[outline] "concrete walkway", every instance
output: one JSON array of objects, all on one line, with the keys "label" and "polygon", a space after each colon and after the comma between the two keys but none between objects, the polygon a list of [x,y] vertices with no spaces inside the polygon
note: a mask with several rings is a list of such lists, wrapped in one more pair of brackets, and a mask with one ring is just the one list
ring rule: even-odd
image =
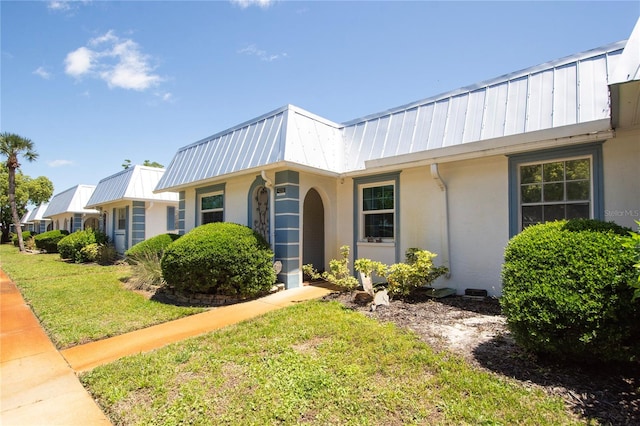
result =
[{"label": "concrete walkway", "polygon": [[0,351],[1,357],[0,380],[0,424],[4,426],[51,425],[110,425],[110,422],[80,383],[76,374],[113,361],[128,355],[147,352],[184,339],[202,334],[300,302],[321,297],[331,292],[331,289],[318,286],[306,286],[277,293],[247,302],[218,308],[199,314],[107,339],[67,349],[60,352],[54,346],[25,302],[15,285],[4,272],[0,269]]}]

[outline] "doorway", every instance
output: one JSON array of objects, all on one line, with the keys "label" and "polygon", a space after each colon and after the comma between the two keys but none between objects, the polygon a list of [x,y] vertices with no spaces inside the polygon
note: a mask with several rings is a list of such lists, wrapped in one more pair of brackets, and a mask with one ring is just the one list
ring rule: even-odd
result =
[{"label": "doorway", "polygon": [[321,198],[318,192],[314,189],[310,189],[305,196],[303,208],[303,251],[302,256],[303,264],[312,264],[317,271],[325,271],[324,257],[325,249],[325,241],[324,206]]}]

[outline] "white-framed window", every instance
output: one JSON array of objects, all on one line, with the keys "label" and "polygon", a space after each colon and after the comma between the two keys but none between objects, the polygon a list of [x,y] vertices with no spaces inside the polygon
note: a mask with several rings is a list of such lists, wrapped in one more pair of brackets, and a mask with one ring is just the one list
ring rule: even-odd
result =
[{"label": "white-framed window", "polygon": [[396,232],[395,227],[396,209],[395,196],[396,198],[395,181],[387,181],[360,185],[359,189],[360,201],[360,240],[381,242],[380,241],[390,242],[395,239]]},{"label": "white-framed window", "polygon": [[126,228],[126,222],[127,218],[126,215],[127,210],[123,207],[124,208],[118,208],[116,211],[117,216],[116,229],[119,230],[125,230]]},{"label": "white-framed window", "polygon": [[200,208],[201,224],[204,224],[224,221],[224,193],[220,191],[215,193],[202,194],[200,197]]},{"label": "white-framed window", "polygon": [[510,236],[515,235],[527,226],[550,221],[576,218],[603,219],[603,175],[602,148],[600,143],[515,155],[509,158],[509,201]]}]

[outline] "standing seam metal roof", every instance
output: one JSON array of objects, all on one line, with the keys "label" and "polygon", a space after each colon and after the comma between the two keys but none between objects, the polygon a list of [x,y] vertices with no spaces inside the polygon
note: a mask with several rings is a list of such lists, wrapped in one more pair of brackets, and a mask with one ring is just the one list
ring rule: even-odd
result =
[{"label": "standing seam metal roof", "polygon": [[178,201],[178,193],[168,192],[154,195],[153,190],[164,173],[165,169],[136,165],[103,179],[97,185],[85,207],[90,208],[122,200]]},{"label": "standing seam metal roof", "polygon": [[99,212],[94,209],[86,209],[85,207],[95,189],[95,185],[84,185],[80,184],[68,189],[54,196],[49,203],[47,210],[44,213],[44,218],[66,213],[84,213],[95,214]]},{"label": "standing seam metal roof", "polygon": [[157,186],[155,191],[164,191],[233,173],[285,161],[336,173],[343,173],[365,169],[365,161],[440,148],[610,118],[608,79],[627,43],[623,41],[516,72],[342,124],[337,124],[296,107],[289,105],[180,149]]}]

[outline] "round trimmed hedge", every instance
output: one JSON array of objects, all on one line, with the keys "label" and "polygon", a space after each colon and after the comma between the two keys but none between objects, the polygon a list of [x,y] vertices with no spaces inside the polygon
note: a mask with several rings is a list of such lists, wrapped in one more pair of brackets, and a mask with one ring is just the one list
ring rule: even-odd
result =
[{"label": "round trimmed hedge", "polygon": [[501,300],[502,312],[506,317],[508,326],[518,344],[539,354],[550,355],[559,360],[596,361],[625,361],[640,355],[640,303],[632,301],[633,291],[630,285],[635,278],[633,249],[624,247],[629,229],[597,221],[573,220],[552,222],[528,227],[510,240],[505,251],[505,260],[502,271],[503,289]]},{"label": "round trimmed hedge", "polygon": [[57,247],[62,259],[70,259],[77,263],[81,263],[91,261],[89,256],[85,253],[81,252],[83,248],[91,244],[105,244],[108,242],[108,238],[104,233],[88,228],[89,229],[76,231],[66,236],[59,241]]},{"label": "round trimmed hedge", "polygon": [[197,293],[208,293],[239,297],[252,297],[270,290],[275,282],[276,275],[273,268],[273,253],[264,238],[248,227],[232,223],[219,222],[203,225],[195,228],[172,243],[165,250],[161,262],[162,273],[167,285],[178,291]]},{"label": "round trimmed hedge", "polygon": [[34,238],[35,244],[38,249],[44,250],[48,253],[58,253],[57,243],[69,234],[69,231],[65,230],[52,230],[50,231],[36,235]]},{"label": "round trimmed hedge", "polygon": [[165,249],[174,241],[181,237],[180,235],[171,233],[165,233],[150,238],[136,244],[130,248],[125,252],[125,256],[129,259],[138,260],[146,256],[156,256],[160,259]]}]

